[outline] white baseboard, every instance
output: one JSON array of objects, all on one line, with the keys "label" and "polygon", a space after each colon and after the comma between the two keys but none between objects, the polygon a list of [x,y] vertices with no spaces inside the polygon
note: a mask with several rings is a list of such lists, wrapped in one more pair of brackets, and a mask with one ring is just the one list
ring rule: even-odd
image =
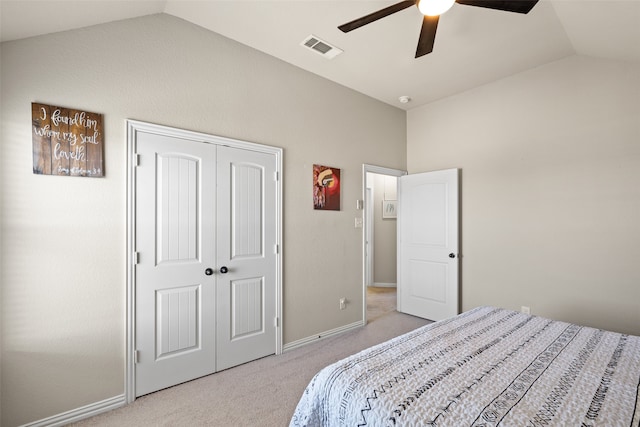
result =
[{"label": "white baseboard", "polygon": [[[93,403],[85,406],[27,424],[22,425],[21,427],[59,427],[91,417],[126,405],[125,395],[123,394],[118,396],[98,402]],[[364,322],[360,319],[359,321],[330,330],[283,345],[283,352],[289,351],[317,341],[326,338],[337,335],[364,326]]]},{"label": "white baseboard", "polygon": [[[59,427],[91,417],[126,405],[125,395],[123,394],[109,399],[94,403],[56,415],[20,426],[21,427]],[[317,341],[326,338],[333,336],[364,326],[364,322],[360,319],[359,321],[330,330],[283,345],[283,352],[289,351]]]},{"label": "white baseboard", "polygon": [[361,320],[348,325],[347,325],[327,331],[323,332],[319,334],[298,340],[292,342],[284,345],[283,349],[283,353],[287,351],[292,350],[317,341],[328,337],[337,335],[356,328],[364,326],[364,322]]},{"label": "white baseboard", "polygon": [[126,404],[124,394],[115,397],[91,404],[53,416],[21,426],[22,427],[53,427],[62,426],[88,418],[92,417],[101,413],[124,406]]},{"label": "white baseboard", "polygon": [[390,283],[374,282],[372,286],[370,287],[386,287],[390,288],[393,287],[393,288],[397,287],[397,284],[395,283]]}]

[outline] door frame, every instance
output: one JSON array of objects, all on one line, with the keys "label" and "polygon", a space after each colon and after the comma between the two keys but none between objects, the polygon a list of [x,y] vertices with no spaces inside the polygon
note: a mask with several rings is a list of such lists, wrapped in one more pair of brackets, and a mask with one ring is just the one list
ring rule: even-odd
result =
[{"label": "door frame", "polygon": [[[364,256],[365,262],[365,271],[364,275],[365,283],[365,287],[369,287],[373,285],[374,270],[373,269],[373,259],[375,258],[374,245],[374,232],[373,221],[369,220],[366,221],[363,219],[365,246]],[[374,218],[373,206],[373,194],[372,189],[365,185],[365,194],[363,208],[365,211],[362,217],[368,219]]]},{"label": "door frame", "polygon": [[125,317],[126,331],[125,354],[125,403],[132,403],[135,399],[135,313],[136,304],[135,297],[135,267],[137,259],[135,236],[136,200],[136,168],[138,164],[138,158],[135,149],[138,132],[143,132],[225,146],[275,155],[276,165],[276,249],[276,315],[276,354],[282,354],[283,323],[282,314],[282,280],[283,250],[282,197],[283,179],[282,175],[283,155],[283,149],[275,147],[239,140],[208,134],[128,119],[126,123],[127,161],[126,236],[127,247],[126,252],[126,308]]},{"label": "door frame", "polygon": [[362,171],[362,180],[363,186],[362,190],[363,210],[363,222],[362,245],[362,282],[363,320],[363,324],[367,325],[367,281],[366,279],[368,258],[366,248],[366,230],[373,218],[369,218],[366,195],[368,186],[367,177],[367,173],[373,173],[383,175],[399,177],[409,174],[404,170],[396,169],[368,164],[363,164]]}]

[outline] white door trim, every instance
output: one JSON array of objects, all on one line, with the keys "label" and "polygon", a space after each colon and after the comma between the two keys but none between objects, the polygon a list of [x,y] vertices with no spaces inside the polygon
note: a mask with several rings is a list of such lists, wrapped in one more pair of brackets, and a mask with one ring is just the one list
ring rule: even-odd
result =
[{"label": "white door trim", "polygon": [[275,155],[277,180],[276,189],[276,223],[277,228],[276,237],[277,241],[276,268],[276,354],[282,354],[282,340],[283,336],[282,327],[282,262],[283,258],[282,205],[282,181],[283,149],[224,137],[132,120],[126,120],[127,158],[127,214],[126,219],[127,225],[126,276],[126,301],[125,386],[125,403],[132,403],[135,399],[135,270],[135,265],[137,260],[135,236],[136,175],[137,157],[135,151],[137,132],[143,132],[225,146],[271,154]]},{"label": "white door trim", "polygon": [[407,171],[368,164],[363,164],[362,173],[362,199],[364,204],[363,209],[363,221],[362,246],[362,289],[363,313],[362,317],[364,326],[367,324],[367,301],[366,297],[367,293],[366,273],[367,269],[366,238],[366,231],[368,226],[368,222],[372,220],[367,213],[369,211],[366,205],[367,179],[367,173],[371,173],[399,177],[409,174]]},{"label": "white door trim", "polygon": [[[374,232],[373,221],[369,220],[365,221],[363,220],[364,225],[365,243],[364,260],[365,258],[365,287],[369,287],[373,285],[374,281],[373,268],[373,259],[375,256],[373,243],[374,239]],[[363,217],[368,219],[373,218],[373,193],[372,188],[368,187],[369,183],[367,183],[365,190],[364,207],[362,208],[367,210],[363,215]]]}]

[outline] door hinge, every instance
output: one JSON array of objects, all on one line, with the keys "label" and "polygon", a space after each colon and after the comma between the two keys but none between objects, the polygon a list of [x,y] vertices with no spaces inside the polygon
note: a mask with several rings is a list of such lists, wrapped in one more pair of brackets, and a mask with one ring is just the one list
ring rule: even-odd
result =
[{"label": "door hinge", "polygon": [[275,328],[279,327],[279,319],[280,318],[276,317],[274,319],[274,327],[277,327]]},{"label": "door hinge", "polygon": [[135,155],[134,153],[133,160],[134,166],[140,166],[140,163],[141,155],[136,153]]},{"label": "door hinge", "polygon": [[133,255],[133,260],[132,258],[133,265],[135,265],[139,264],[140,260],[139,252],[134,252]]},{"label": "door hinge", "polygon": [[139,362],[139,355],[140,351],[136,350],[135,350],[133,355],[134,357],[134,364],[138,364]]},{"label": "door hinge", "polygon": [[279,173],[280,172],[276,171],[274,173],[274,179],[275,181],[279,181]]},{"label": "door hinge", "polygon": [[279,244],[275,244],[274,247],[274,252],[275,254],[279,254]]}]

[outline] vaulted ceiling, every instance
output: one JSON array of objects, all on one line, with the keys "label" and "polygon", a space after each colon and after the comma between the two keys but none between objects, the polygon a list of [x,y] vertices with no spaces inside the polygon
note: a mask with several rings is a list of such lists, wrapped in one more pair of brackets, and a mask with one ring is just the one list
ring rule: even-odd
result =
[{"label": "vaulted ceiling", "polygon": [[[526,15],[457,4],[440,17],[433,53],[414,59],[423,15],[413,6],[351,32],[343,34],[337,26],[393,4],[398,1],[332,0],[141,0],[0,0],[0,35],[2,42],[155,13],[166,13],[186,20],[394,106],[409,109],[574,54],[640,63],[640,0],[542,0]],[[300,45],[310,34],[345,51],[332,60]],[[410,96],[411,102],[405,104],[398,101],[401,96]]]}]

